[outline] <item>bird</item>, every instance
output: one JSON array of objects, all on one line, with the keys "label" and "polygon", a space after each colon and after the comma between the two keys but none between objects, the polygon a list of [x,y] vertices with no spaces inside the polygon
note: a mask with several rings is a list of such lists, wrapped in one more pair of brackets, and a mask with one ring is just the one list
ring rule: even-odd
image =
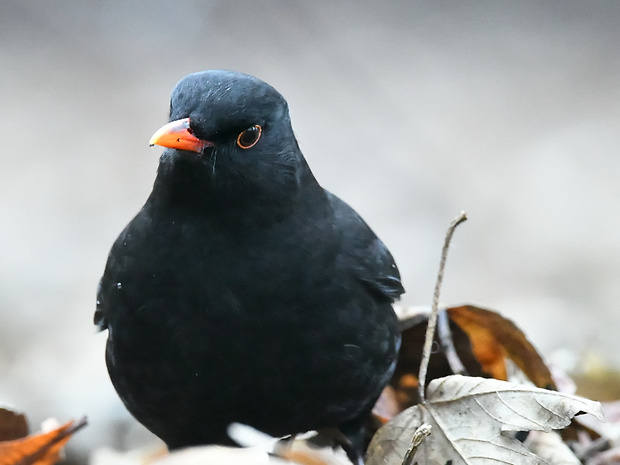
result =
[{"label": "bird", "polygon": [[98,291],[94,322],[100,330],[108,330],[105,357],[111,382],[129,412],[172,450],[195,445],[232,443],[226,432],[231,423],[242,423],[277,437],[334,427],[346,437],[348,457],[359,463],[363,454],[364,422],[395,368],[401,336],[392,304],[404,291],[398,269],[387,247],[348,204],[320,186],[306,162],[293,131],[287,100],[269,84],[251,75],[225,70],[210,70],[191,74],[179,80],[170,97],[169,121],[152,136],[149,144],[163,147],[152,191],[143,206],[121,233],[110,250]]}]

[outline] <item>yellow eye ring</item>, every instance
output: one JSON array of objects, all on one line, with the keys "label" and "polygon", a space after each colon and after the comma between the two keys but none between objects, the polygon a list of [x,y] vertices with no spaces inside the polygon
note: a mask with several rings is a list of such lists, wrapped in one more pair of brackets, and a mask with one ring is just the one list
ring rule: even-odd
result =
[{"label": "yellow eye ring", "polygon": [[255,125],[240,133],[237,139],[237,144],[240,148],[244,149],[248,149],[254,146],[259,140],[262,134],[262,129],[260,125]]}]

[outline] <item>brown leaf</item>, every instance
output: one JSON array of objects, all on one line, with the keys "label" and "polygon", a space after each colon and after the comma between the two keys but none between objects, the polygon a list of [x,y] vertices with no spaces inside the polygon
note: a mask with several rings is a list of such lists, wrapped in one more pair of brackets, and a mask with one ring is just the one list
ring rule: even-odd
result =
[{"label": "brown leaf", "polygon": [[[401,411],[419,402],[418,393],[418,376],[428,318],[428,315],[419,313],[401,320],[402,336],[402,342],[397,365],[390,384],[394,388]],[[453,344],[456,351],[468,374],[474,376],[489,376],[489,374],[482,371],[481,366],[472,351],[472,347],[468,335],[455,323],[449,320],[449,327]],[[436,333],[434,340],[434,350],[430,360],[427,377],[428,383],[433,379],[444,377],[453,374],[451,367],[445,355],[440,349],[441,343]]]},{"label": "brown leaf", "polygon": [[[434,347],[428,368],[427,381],[454,374],[452,367],[459,364],[458,373],[479,377],[492,377],[506,381],[506,359],[511,359],[538,387],[554,389],[555,385],[551,377],[551,373],[538,353],[522,332],[509,320],[495,312],[469,305],[440,310],[440,323],[444,317],[444,331],[440,325],[434,339]],[[402,344],[395,371],[390,383],[397,406],[396,410],[400,412],[419,402],[418,389],[418,375],[428,318],[426,313],[413,313],[404,309],[399,312],[401,319]],[[368,430],[372,435],[385,420],[393,418],[393,411],[381,409],[375,412],[373,422],[368,424]]]},{"label": "brown leaf", "polygon": [[25,415],[5,408],[0,408],[0,441],[8,441],[18,439],[28,435],[28,424]]},{"label": "brown leaf", "polygon": [[19,439],[0,442],[0,465],[54,465],[59,459],[59,452],[74,432],[86,425],[86,417],[76,423],[71,421],[51,431],[32,435]]},{"label": "brown leaf", "polygon": [[380,424],[384,424],[395,416],[400,412],[399,403],[396,397],[396,391],[390,386],[386,386],[374,406],[372,412],[373,416],[378,420]]},{"label": "brown leaf", "polygon": [[507,380],[505,358],[511,359],[524,374],[538,387],[549,389],[556,389],[550,371],[537,351],[524,334],[514,323],[495,312],[477,307],[468,305],[459,307],[449,308],[447,311],[451,321],[456,323],[469,337],[474,355],[480,363],[483,371],[497,379]]}]

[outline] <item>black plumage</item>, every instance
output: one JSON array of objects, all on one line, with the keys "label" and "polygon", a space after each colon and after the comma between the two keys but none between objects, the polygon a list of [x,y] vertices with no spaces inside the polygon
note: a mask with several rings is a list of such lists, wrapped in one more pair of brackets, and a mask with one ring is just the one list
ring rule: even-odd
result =
[{"label": "black plumage", "polygon": [[355,211],[316,182],[298,146],[291,127],[287,103],[277,91],[257,78],[229,71],[205,71],[182,78],[171,95],[170,123],[155,135],[152,143],[165,146],[152,192],[145,205],[114,243],[99,287],[95,324],[109,331],[106,360],[112,382],[129,411],[171,448],[210,443],[229,443],[225,429],[230,422],[241,422],[276,436],[336,425],[350,438],[357,453],[361,454],[361,425],[394,369],[400,335],[391,304],[403,291],[398,270],[388,250]]}]

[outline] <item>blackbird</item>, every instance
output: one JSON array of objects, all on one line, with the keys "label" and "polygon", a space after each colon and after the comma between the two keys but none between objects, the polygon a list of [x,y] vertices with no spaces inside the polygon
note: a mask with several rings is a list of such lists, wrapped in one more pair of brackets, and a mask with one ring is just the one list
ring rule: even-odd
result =
[{"label": "blackbird", "polygon": [[397,320],[391,305],[404,291],[395,262],[386,247],[352,208],[317,183],[301,152],[291,126],[287,102],[273,87],[255,77],[231,71],[206,71],[188,75],[177,84],[171,95],[169,122],[154,134],[150,144],[164,146],[152,192],[145,204],[113,244],[99,288],[94,323],[108,332],[106,360],[112,383],[129,411],[172,449],[209,443],[230,444],[226,427],[233,422],[245,423],[275,437],[328,427],[336,427],[350,440],[349,455],[356,461],[363,454],[363,422],[394,370],[400,339]]}]

